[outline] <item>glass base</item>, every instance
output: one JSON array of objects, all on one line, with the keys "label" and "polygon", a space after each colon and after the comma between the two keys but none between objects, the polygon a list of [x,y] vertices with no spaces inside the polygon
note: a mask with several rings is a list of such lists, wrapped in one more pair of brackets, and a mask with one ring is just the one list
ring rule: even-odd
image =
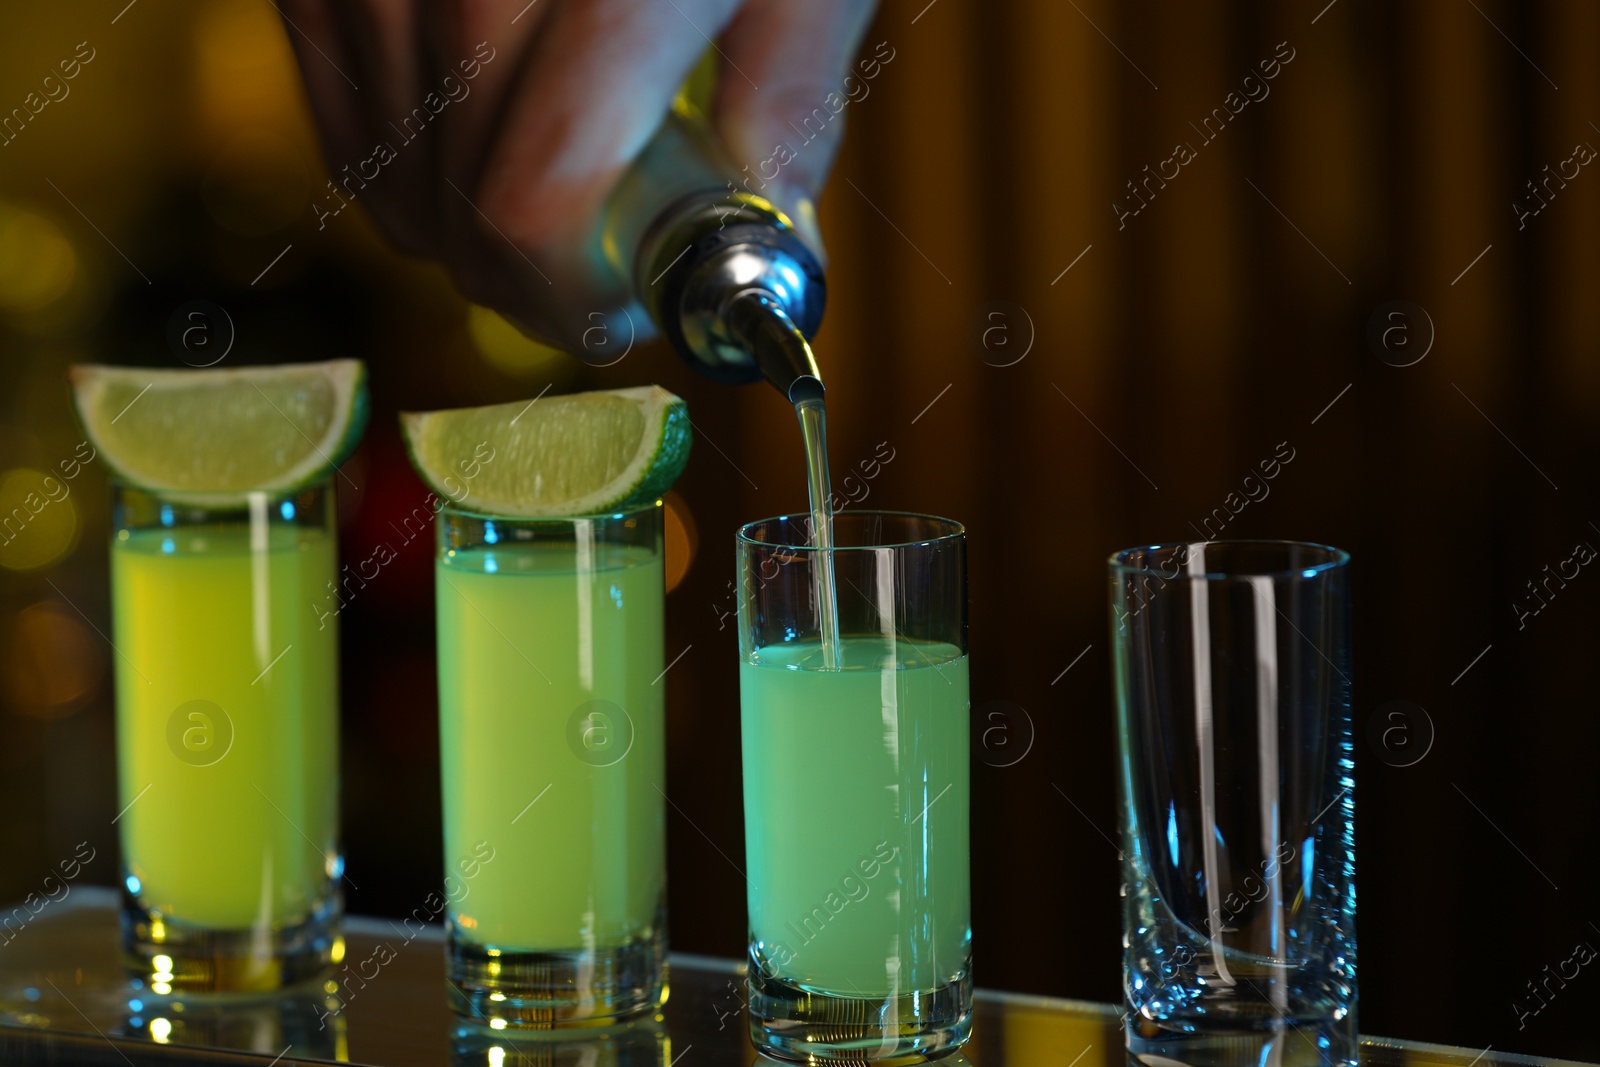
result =
[{"label": "glass base", "polygon": [[1166,1030],[1153,1022],[1129,1016],[1126,1042],[1130,1065],[1136,1062],[1153,1067],[1298,1067],[1355,1067],[1358,1061],[1359,1040],[1353,1012],[1341,1020],[1280,1017],[1265,1021],[1259,1030]]},{"label": "glass base", "polygon": [[126,1011],[120,1034],[135,1035],[157,1042],[250,1052],[272,1057],[291,1047],[295,1056],[343,1062],[348,1060],[347,1022],[336,997],[326,992],[321,983],[313,980],[298,987],[262,994],[216,993],[157,995],[145,989],[124,997]]},{"label": "glass base", "polygon": [[145,981],[155,994],[266,992],[287,988],[317,976],[332,967],[335,942],[342,940],[342,899],[334,891],[311,916],[290,926],[221,930],[190,925],[146,906],[124,889],[122,913],[122,958],[130,974]]},{"label": "glass base", "polygon": [[630,1021],[584,1028],[576,1031],[546,1031],[494,1029],[470,1020],[459,1020],[451,1035],[451,1067],[504,1067],[511,1064],[539,1067],[667,1067],[671,1061],[671,1042],[661,1016],[646,1015]]},{"label": "glass base", "polygon": [[774,1058],[797,1063],[916,1064],[955,1054],[970,1037],[972,1022],[972,986],[969,966],[963,967],[960,977],[935,990],[877,997],[844,996],[810,991],[782,978],[768,977],[760,958],[752,946],[748,976],[750,1036],[758,1051]]},{"label": "glass base", "polygon": [[667,950],[664,923],[658,923],[654,937],[631,939],[620,944],[589,950],[523,952],[486,949],[461,938],[453,925],[448,926],[447,966],[448,996],[456,1015],[485,1024],[534,1029],[606,1025],[656,1011],[664,1003],[667,979]]}]

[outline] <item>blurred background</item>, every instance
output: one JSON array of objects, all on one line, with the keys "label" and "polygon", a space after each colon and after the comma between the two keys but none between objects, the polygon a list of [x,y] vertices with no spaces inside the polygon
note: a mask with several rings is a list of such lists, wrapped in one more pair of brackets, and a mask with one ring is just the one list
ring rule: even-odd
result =
[{"label": "blurred background", "polygon": [[[854,474],[863,501],[959,518],[970,528],[975,954],[981,986],[1109,1001],[1119,1000],[1120,932],[1104,557],[1123,545],[1215,535],[1323,540],[1354,553],[1362,1025],[1371,1034],[1596,1060],[1600,973],[1583,970],[1532,1016],[1529,989],[1583,944],[1600,946],[1593,846],[1600,725],[1592,681],[1600,574],[1547,582],[1580,547],[1599,545],[1600,177],[1584,166],[1600,142],[1600,7],[1584,0],[1231,0],[1178,6],[1093,0],[887,0],[865,41],[894,55],[846,111],[850,133],[820,213],[830,252],[830,308],[817,348],[830,388],[833,478]],[[7,515],[79,446],[64,375],[77,360],[169,367],[204,361],[170,337],[189,301],[209,301],[227,365],[350,356],[370,363],[375,415],[339,497],[344,558],[363,559],[426,494],[403,457],[394,412],[657,381],[688,399],[699,433],[691,466],[671,497],[667,657],[683,654],[669,676],[670,908],[674,948],[731,957],[744,950],[744,910],[731,534],[740,522],[804,507],[800,440],[778,395],[698,380],[661,346],[640,346],[604,371],[535,345],[455,294],[442,272],[390,252],[357,209],[318,229],[311,205],[327,179],[284,28],[269,0],[9,5],[1,41],[0,200],[0,516]],[[117,852],[105,469],[94,462],[0,550],[0,900],[18,900],[83,839],[104,855],[83,877],[111,885]],[[355,913],[404,914],[441,880],[430,545],[416,540],[343,612],[343,831]],[[76,57],[80,72],[35,113],[44,77]],[[1288,454],[1275,480],[1244,482],[1261,461]]]}]

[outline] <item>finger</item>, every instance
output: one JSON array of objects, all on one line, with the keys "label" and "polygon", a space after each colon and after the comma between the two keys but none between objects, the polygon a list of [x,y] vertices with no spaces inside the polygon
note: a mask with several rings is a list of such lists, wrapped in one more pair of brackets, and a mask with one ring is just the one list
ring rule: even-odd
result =
[{"label": "finger", "polygon": [[[425,167],[418,165],[420,153],[400,156],[394,145],[403,143],[375,116],[385,112],[381,102],[411,94],[405,84],[391,85],[393,69],[412,72],[398,77],[415,77],[417,63],[397,55],[404,49],[400,42],[410,28],[409,0],[373,0],[370,10],[357,10],[349,0],[285,0],[280,10],[297,54],[322,143],[329,185],[312,203],[321,230],[352,200],[359,201],[381,231],[406,253],[431,255],[438,244]],[[369,15],[382,17],[382,24],[371,22]],[[380,47],[371,44],[380,37],[387,43]]]},{"label": "finger", "polygon": [[[570,0],[549,11],[526,60],[526,73],[514,89],[481,181],[478,206],[493,228],[489,240],[515,244],[518,256],[537,262],[548,308],[559,308],[570,322],[551,330],[570,345],[589,323],[586,314],[619,308],[630,299],[626,282],[613,276],[591,241],[603,206],[618,179],[654,134],[684,78],[732,12],[738,0]],[[465,219],[482,233],[484,219]]]},{"label": "finger", "polygon": [[339,29],[341,50],[352,58],[362,74],[358,100],[372,129],[380,129],[397,114],[402,114],[417,102],[421,74],[419,58],[418,22],[413,0],[341,0],[330,5],[333,20]]},{"label": "finger", "polygon": [[332,5],[332,19],[339,28],[342,53],[352,57],[360,73],[361,88],[354,100],[364,136],[341,158],[329,159],[335,182],[356,196],[400,249],[415,255],[432,255],[438,247],[436,202],[432,160],[441,148],[437,135],[420,141],[416,136],[435,114],[428,105],[440,99],[438,79],[427,85],[428,67],[415,0],[342,0]]},{"label": "finger", "polygon": [[283,0],[280,11],[286,24],[286,33],[295,52],[306,84],[310,104],[317,120],[318,134],[331,171],[337,169],[334,161],[365,140],[367,132],[354,98],[357,88],[344,68],[354,68],[353,60],[344,54],[339,26],[334,16],[332,5],[324,0]]},{"label": "finger", "polygon": [[[491,132],[504,115],[507,95],[526,59],[529,43],[559,0],[452,0],[442,5],[430,4],[426,36],[434,43],[431,49],[437,68],[458,78],[470,88],[470,99],[453,104],[444,132],[440,169],[462,188],[475,187],[489,149]],[[445,194],[455,196],[440,182]]]},{"label": "finger", "polygon": [[812,199],[820,193],[840,144],[848,105],[866,98],[871,89],[865,68],[855,69],[855,55],[875,9],[874,0],[810,0],[802,5],[788,0],[751,0],[738,13],[723,36],[724,66],[713,111],[715,123],[735,162],[772,184],[766,194],[790,213],[806,237],[820,247]]},{"label": "finger", "polygon": [[644,147],[661,122],[677,90],[711,39],[722,29],[738,0],[569,0],[555,9],[533,46],[526,75],[517,86],[482,186],[485,211],[498,218],[513,240],[533,246],[583,237],[621,174]]},{"label": "finger", "polygon": [[437,128],[439,150],[433,161],[431,211],[438,216],[441,235],[440,255],[455,271],[457,283],[469,299],[517,317],[528,333],[544,333],[533,326],[531,287],[547,285],[535,265],[490,226],[478,208],[480,177],[509,103],[510,91],[526,61],[531,41],[559,0],[451,0],[425,8],[425,31],[436,68],[457,80],[459,99],[453,99]]}]

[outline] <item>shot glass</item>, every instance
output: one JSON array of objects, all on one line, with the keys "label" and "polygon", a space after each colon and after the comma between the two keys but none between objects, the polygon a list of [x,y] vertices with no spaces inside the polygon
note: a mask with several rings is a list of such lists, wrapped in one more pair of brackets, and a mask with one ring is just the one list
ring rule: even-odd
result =
[{"label": "shot glass", "polygon": [[[743,782],[750,937],[747,983],[751,1037],[758,1050],[786,1061],[909,1062],[953,1053],[967,1040],[971,1024],[969,865],[969,713],[964,529],[951,520],[911,514],[854,511],[835,517],[833,549],[811,548],[809,518],[779,517],[746,525],[737,536]],[[836,660],[822,649],[818,568],[834,568],[839,639]]]},{"label": "shot glass", "polygon": [[1120,750],[1127,1048],[1146,1064],[1210,1067],[1292,1064],[1353,1065],[1357,1062],[1357,1002],[1347,553],[1322,545],[1274,541],[1235,541],[1131,547],[1109,559],[1111,626]]},{"label": "shot glass", "polygon": [[458,1015],[495,1027],[549,1028],[628,1018],[660,1007],[666,982],[662,504],[658,502],[612,514],[545,520],[509,519],[444,508],[437,518],[436,603],[445,862],[444,894],[449,998]]},{"label": "shot glass", "polygon": [[113,485],[112,637],[116,650],[116,707],[125,962],[156,994],[272,990],[316,974],[332,962],[341,927],[343,862],[338,847],[338,649],[335,514],[332,487],[326,483],[293,494],[251,492],[241,502],[225,504]]}]

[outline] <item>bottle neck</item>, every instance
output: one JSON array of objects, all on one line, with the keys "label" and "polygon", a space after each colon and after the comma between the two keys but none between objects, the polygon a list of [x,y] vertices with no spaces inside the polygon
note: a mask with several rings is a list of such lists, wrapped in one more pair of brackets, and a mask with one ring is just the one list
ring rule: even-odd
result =
[{"label": "bottle neck", "polygon": [[[738,185],[740,175],[706,121],[691,106],[675,104],[639,158],[627,171],[609,200],[600,236],[600,252],[682,357],[702,372],[723,381],[746,382],[766,377],[784,392],[795,377],[816,375],[807,340],[819,327],[825,300],[824,274],[816,256],[797,235],[791,220],[769,200]],[[765,301],[745,302],[737,328],[728,320],[734,301],[747,291],[765,295]],[[759,328],[752,315],[776,320]]]}]

